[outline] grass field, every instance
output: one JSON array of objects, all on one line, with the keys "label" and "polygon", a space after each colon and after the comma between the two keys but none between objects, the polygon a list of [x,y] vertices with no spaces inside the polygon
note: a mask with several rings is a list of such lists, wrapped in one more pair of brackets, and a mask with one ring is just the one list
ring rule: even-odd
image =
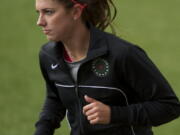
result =
[{"label": "grass field", "polygon": [[[36,24],[37,15],[34,8],[34,0],[24,0],[8,1],[2,0],[0,6],[0,63],[0,135],[32,135],[34,131],[34,124],[38,118],[38,115],[45,96],[44,85],[40,72],[38,64],[38,52],[41,45],[47,41]],[[180,2],[179,0],[175,0],[171,1],[165,0],[148,1],[142,0],[115,0],[118,10],[118,15],[114,25],[119,36],[144,48],[148,54],[164,75],[168,80],[174,89],[178,97],[180,98],[180,85],[179,81],[180,77],[180,61],[179,63],[180,55],[180,18],[179,14],[180,10],[179,6]],[[180,131],[180,118],[174,121],[159,127],[154,128],[155,135],[177,135]],[[64,121],[61,129],[57,130],[56,135],[68,135],[69,131],[66,121]]]}]

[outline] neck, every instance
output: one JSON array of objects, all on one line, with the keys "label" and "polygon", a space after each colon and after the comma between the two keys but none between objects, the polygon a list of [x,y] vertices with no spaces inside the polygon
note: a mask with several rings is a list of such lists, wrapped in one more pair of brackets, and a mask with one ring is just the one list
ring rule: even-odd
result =
[{"label": "neck", "polygon": [[71,35],[68,39],[69,40],[64,40],[63,43],[65,48],[67,52],[67,53],[72,60],[73,61],[78,61],[84,59],[86,57],[89,46],[90,34],[90,32],[88,28],[83,24],[78,24],[80,25],[77,25],[75,29],[71,30],[73,31]]}]

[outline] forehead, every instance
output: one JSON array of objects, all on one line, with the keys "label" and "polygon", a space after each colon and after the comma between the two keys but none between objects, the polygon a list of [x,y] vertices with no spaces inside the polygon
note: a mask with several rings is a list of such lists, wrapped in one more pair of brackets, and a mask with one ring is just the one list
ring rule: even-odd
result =
[{"label": "forehead", "polygon": [[36,3],[35,1],[36,4],[35,3],[36,8],[36,9],[41,10],[39,9],[50,8],[56,8],[60,6],[63,6],[61,3],[56,0],[36,0]]}]

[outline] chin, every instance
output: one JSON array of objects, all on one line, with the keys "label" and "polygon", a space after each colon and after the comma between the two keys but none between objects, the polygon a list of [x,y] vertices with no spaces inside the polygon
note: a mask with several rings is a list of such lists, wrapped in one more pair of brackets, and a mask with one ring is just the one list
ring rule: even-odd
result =
[{"label": "chin", "polygon": [[54,37],[47,36],[47,39],[50,41],[52,41],[57,42],[61,40]]}]

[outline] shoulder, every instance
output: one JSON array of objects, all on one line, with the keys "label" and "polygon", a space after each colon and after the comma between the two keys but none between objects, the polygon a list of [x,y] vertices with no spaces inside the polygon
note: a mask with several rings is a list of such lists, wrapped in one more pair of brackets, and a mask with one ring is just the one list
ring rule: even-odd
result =
[{"label": "shoulder", "polygon": [[50,42],[52,41],[48,42],[42,45],[40,49],[40,54],[46,55],[50,55],[54,49],[56,44],[55,42]]},{"label": "shoulder", "polygon": [[105,37],[110,53],[117,54],[119,57],[119,55],[130,56],[134,54],[142,54],[140,53],[145,54],[146,52],[141,47],[135,44],[121,38],[109,33],[105,33]]},{"label": "shoulder", "polygon": [[56,53],[56,49],[57,43],[55,42],[50,41],[48,42],[43,45],[42,46],[40,49],[40,50],[39,54],[40,58],[46,59],[46,58],[50,59],[48,58],[52,59],[55,59]]}]

